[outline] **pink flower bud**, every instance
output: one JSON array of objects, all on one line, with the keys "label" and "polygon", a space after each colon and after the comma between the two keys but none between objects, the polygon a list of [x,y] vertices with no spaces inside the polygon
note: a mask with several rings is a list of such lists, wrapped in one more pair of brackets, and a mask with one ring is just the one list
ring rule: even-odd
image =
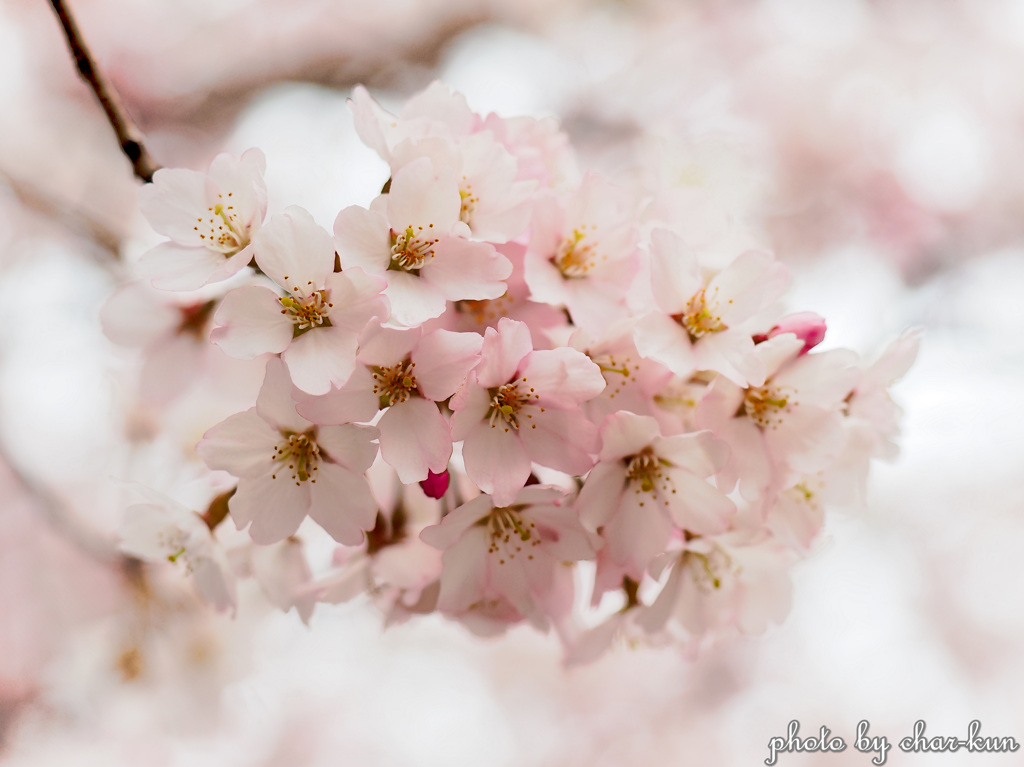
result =
[{"label": "pink flower bud", "polygon": [[430,498],[439,499],[445,495],[449,486],[450,478],[449,472],[446,470],[439,474],[437,474],[432,471],[428,470],[428,478],[419,483],[425,494]]},{"label": "pink flower bud", "polygon": [[826,331],[826,322],[821,316],[811,312],[800,312],[783,317],[768,333],[767,338],[771,338],[784,333],[793,333],[800,339],[804,341],[804,346],[800,353],[801,356],[820,343],[824,338]]}]

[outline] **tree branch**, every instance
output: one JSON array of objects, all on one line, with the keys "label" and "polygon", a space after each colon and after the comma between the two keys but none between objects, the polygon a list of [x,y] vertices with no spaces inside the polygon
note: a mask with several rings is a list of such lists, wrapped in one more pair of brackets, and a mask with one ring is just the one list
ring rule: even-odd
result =
[{"label": "tree branch", "polygon": [[145,182],[151,182],[154,172],[160,168],[149,155],[143,143],[143,136],[141,131],[124,109],[116,92],[106,80],[92,58],[77,26],[63,0],[49,0],[62,25],[69,47],[81,76],[91,87],[116,135],[122,151],[131,162],[135,176]]}]

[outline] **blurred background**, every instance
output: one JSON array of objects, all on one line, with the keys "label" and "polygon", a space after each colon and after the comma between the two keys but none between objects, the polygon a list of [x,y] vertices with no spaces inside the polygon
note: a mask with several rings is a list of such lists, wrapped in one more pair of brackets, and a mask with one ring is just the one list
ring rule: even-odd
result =
[{"label": "blurred background", "polygon": [[851,744],[843,754],[781,755],[780,765],[865,765],[871,758],[851,747],[858,720],[893,743],[889,765],[1024,765],[1018,754],[902,754],[894,746],[923,718],[930,734],[965,737],[971,719],[982,721],[982,735],[1024,737],[1024,140],[1024,0],[604,0],[220,0],[78,0],[71,5],[84,35],[162,165],[204,169],[217,151],[265,150],[271,212],[299,203],[328,228],[342,206],[368,203],[387,177],[387,167],[355,137],[346,97],[359,82],[391,108],[436,77],[464,93],[475,112],[558,117],[580,154],[580,164],[628,184],[668,183],[678,189],[678,217],[695,232],[728,230],[770,245],[794,274],[788,309],[817,311],[829,320],[825,348],[847,346],[870,358],[908,325],[926,329],[918,362],[893,393],[905,411],[901,458],[873,466],[868,505],[830,515],[813,552],[795,568],[793,613],[767,635],[723,642],[690,658],[679,650],[620,647],[595,664],[563,670],[558,640],[523,629],[486,641],[434,616],[388,629],[370,604],[318,605],[309,626],[244,591],[237,620],[213,614],[175,580],[154,605],[114,555],[111,540],[125,505],[116,480],[130,479],[186,494],[202,481],[190,448],[209,425],[252,404],[261,376],[233,367],[237,387],[195,390],[167,406],[138,401],[139,355],[108,342],[97,319],[103,302],[130,274],[130,262],[158,239],[136,212],[137,185],[90,91],[78,80],[55,16],[43,0],[0,0],[0,602],[0,761],[5,765],[526,765],[759,765],[792,718],[811,736],[824,724]]}]

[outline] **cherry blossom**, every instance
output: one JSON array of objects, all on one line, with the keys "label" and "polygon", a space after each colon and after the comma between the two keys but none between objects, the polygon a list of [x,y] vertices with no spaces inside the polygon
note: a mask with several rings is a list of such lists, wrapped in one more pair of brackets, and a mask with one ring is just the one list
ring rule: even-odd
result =
[{"label": "cherry blossom", "polygon": [[296,387],[313,394],[322,394],[345,383],[354,370],[359,336],[373,318],[384,318],[387,313],[386,303],[381,295],[385,282],[356,268],[334,273],[334,248],[329,234],[318,226],[304,209],[292,206],[283,214],[273,217],[256,237],[256,260],[260,267],[285,293],[282,297],[269,288],[258,285],[241,286],[226,295],[215,315],[211,340],[232,356],[250,358],[262,353],[281,353]]},{"label": "cherry blossom", "polygon": [[143,487],[135,487],[136,491],[146,496],[147,502],[128,506],[118,531],[121,551],[152,562],[168,561],[181,566],[191,575],[200,594],[217,609],[235,611],[237,601],[235,578],[225,553],[200,515],[167,497]]},{"label": "cherry blossom", "polygon": [[557,488],[534,486],[522,489],[508,505],[498,505],[490,495],[481,495],[448,514],[439,525],[426,528],[419,536],[425,543],[444,551],[438,610],[468,618],[475,615],[487,621],[513,622],[526,618],[539,628],[547,628],[549,619],[559,617],[571,607],[572,583],[556,577],[562,563],[592,558],[597,541],[583,529],[573,510],[570,496]]},{"label": "cherry blossom", "polygon": [[585,177],[579,189],[565,200],[560,200],[552,194],[538,195],[531,224],[531,235],[524,265],[525,279],[535,300],[566,307],[574,324],[594,335],[601,335],[613,321],[624,318],[627,314],[625,298],[637,270],[637,232],[624,190],[614,188],[601,177],[592,174]]},{"label": "cherry blossom", "polygon": [[[373,528],[377,506],[363,474],[377,455],[376,428],[358,425],[318,426],[297,415],[293,398],[296,392],[281,361],[271,360],[255,407],[231,417],[207,431],[195,449],[211,468],[224,470],[239,478],[238,490],[229,501],[229,510],[239,529],[248,525],[253,540],[266,545],[293,535],[308,514],[337,541],[356,546],[363,538],[363,531]],[[345,504],[339,504],[337,498],[345,498]]]},{"label": "cherry blossom", "polygon": [[465,385],[452,399],[452,438],[464,441],[463,454],[468,475],[484,492],[492,495],[497,504],[509,504],[529,478],[531,461],[574,475],[584,474],[594,463],[592,454],[598,452],[597,428],[585,418],[578,405],[598,395],[605,385],[600,369],[583,354],[573,349],[533,350],[529,329],[522,323],[502,318],[497,329],[487,328],[478,366],[471,372]]},{"label": "cherry blossom", "polygon": [[462,203],[454,171],[446,166],[437,170],[428,158],[420,158],[405,165],[393,175],[389,193],[377,197],[368,210],[354,205],[341,211],[334,223],[338,256],[344,269],[358,267],[371,274],[386,276],[393,321],[399,325],[414,326],[444,313],[448,301],[489,299],[501,296],[506,290],[504,280],[511,274],[511,264],[489,244],[465,239],[469,227],[460,219]]},{"label": "cherry blossom", "polygon": [[358,396],[360,401],[371,401],[384,412],[379,420],[381,456],[398,472],[400,480],[407,484],[427,479],[429,473],[441,474],[446,470],[452,451],[452,438],[447,420],[439,411],[437,403],[446,401],[461,386],[469,371],[477,364],[483,338],[476,333],[456,333],[440,329],[426,334],[419,328],[405,330],[381,328],[364,338],[358,361],[366,370],[341,389],[319,398],[302,397],[298,406],[300,413],[320,424],[344,423],[352,413],[350,406]]},{"label": "cherry blossom", "polygon": [[728,267],[712,275],[706,275],[697,256],[678,235],[662,228],[652,232],[651,261],[652,288],[659,311],[647,313],[636,325],[636,345],[640,353],[663,364],[678,376],[687,376],[698,370],[715,370],[740,386],[763,384],[766,372],[754,351],[752,335],[744,324],[774,302],[784,290],[788,278],[785,267],[766,252],[748,251],[738,256]]},{"label": "cherry blossom", "polygon": [[192,290],[208,283],[224,280],[237,273],[251,261],[253,254],[252,238],[261,225],[267,209],[267,193],[263,177],[266,162],[263,153],[257,149],[249,149],[239,158],[220,153],[213,161],[207,174],[181,169],[160,169],[154,174],[153,183],[140,190],[139,208],[155,230],[172,240],[144,253],[138,265],[142,274],[151,279],[155,287],[168,290]]},{"label": "cherry blossom", "polygon": [[727,529],[736,505],[706,480],[726,465],[728,448],[706,431],[666,437],[662,436],[655,419],[623,411],[607,417],[601,429],[602,447],[598,462],[584,481],[578,500],[581,519],[590,529],[599,529],[606,543],[602,556],[619,565],[623,574],[639,581],[652,560],[665,550],[675,527],[696,535],[722,533]]}]

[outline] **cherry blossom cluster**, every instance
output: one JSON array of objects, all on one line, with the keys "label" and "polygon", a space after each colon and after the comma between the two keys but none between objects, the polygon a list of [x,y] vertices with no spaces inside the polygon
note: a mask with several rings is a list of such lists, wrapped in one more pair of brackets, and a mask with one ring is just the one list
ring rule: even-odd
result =
[{"label": "cherry blossom cluster", "polygon": [[[272,601],[308,617],[316,602],[342,602],[365,592],[393,622],[436,611],[486,636],[523,622],[559,633],[573,662],[594,659],[614,640],[696,642],[734,631],[758,632],[787,614],[790,596],[789,568],[811,547],[823,525],[826,504],[852,504],[862,497],[869,461],[894,456],[899,410],[887,393],[916,357],[917,333],[906,332],[871,363],[846,350],[818,351],[826,321],[812,313],[786,314],[781,305],[788,271],[767,249],[730,252],[694,244],[670,221],[657,220],[659,190],[627,190],[594,173],[580,174],[567,138],[554,120],[476,115],[462,97],[436,82],[392,115],[360,87],[351,99],[357,133],[391,168],[379,197],[339,212],[330,232],[299,206],[269,215],[262,152],[217,156],[207,172],[164,168],[142,192],[140,208],[154,229],[169,240],[141,257],[139,271],[164,297],[156,301],[134,284],[114,295],[103,313],[109,335],[144,348],[152,386],[170,398],[198,368],[211,343],[233,358],[266,361],[262,387],[253,406],[209,428],[194,450],[210,470],[230,474],[232,487],[204,512],[190,510],[152,492],[125,513],[123,549],[142,558],[183,564],[212,605],[234,609],[237,578],[252,574],[266,582]],[[281,567],[259,570],[220,542],[225,508],[253,551],[278,547]],[[303,555],[301,532],[316,526],[337,542],[335,557],[314,579]]]}]

